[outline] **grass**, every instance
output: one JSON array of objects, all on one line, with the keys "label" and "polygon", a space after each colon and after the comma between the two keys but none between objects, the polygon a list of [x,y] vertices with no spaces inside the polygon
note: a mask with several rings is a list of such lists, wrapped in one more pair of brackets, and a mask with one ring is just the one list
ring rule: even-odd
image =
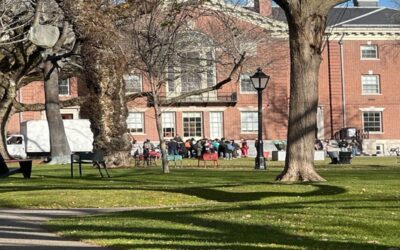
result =
[{"label": "grass", "polygon": [[[400,247],[400,167],[395,158],[360,158],[355,158],[352,165],[327,165],[326,161],[317,164],[318,171],[329,182],[314,184],[282,184],[272,181],[282,168],[282,163],[270,162],[268,171],[253,171],[254,159],[244,159],[219,162],[222,166],[216,170],[212,168],[202,169],[192,168],[198,163],[190,159],[184,162],[185,168],[173,169],[170,175],[163,175],[158,168],[143,169],[111,169],[111,179],[100,179],[95,169],[85,166],[83,178],[69,178],[69,166],[34,166],[32,179],[25,180],[18,176],[0,180],[0,203],[2,207],[35,208],[127,207],[137,208],[135,210],[104,215],[51,221],[47,224],[49,228],[65,236],[118,249],[283,249],[386,249]],[[145,207],[159,207],[150,209]]]}]

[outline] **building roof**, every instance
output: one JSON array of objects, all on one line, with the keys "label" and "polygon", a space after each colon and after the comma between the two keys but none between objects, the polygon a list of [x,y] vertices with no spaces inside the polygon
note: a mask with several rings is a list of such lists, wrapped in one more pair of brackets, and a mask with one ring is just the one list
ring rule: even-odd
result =
[{"label": "building roof", "polygon": [[262,16],[258,13],[247,8],[244,8],[237,5],[231,4],[223,0],[212,0],[205,3],[211,9],[221,11],[229,15],[251,23],[271,32],[272,36],[281,37],[287,37],[288,32],[288,28],[286,23],[281,20],[274,18],[273,16],[269,17]]},{"label": "building roof", "polygon": [[345,26],[349,25],[366,26],[387,26],[400,25],[400,12],[396,10],[387,8],[377,7],[373,8],[369,7],[369,8],[352,7],[348,8],[341,7],[339,8],[333,8],[329,14],[328,22],[328,26]]},{"label": "building roof", "polygon": [[[334,7],[330,12],[328,18],[328,26],[340,27],[351,26],[356,26],[360,27],[362,26],[387,27],[400,26],[400,11],[393,9],[382,7]],[[282,9],[278,7],[273,7],[273,18],[274,18],[280,21],[286,22],[286,18],[284,13]]]},{"label": "building roof", "polygon": [[[330,10],[328,17],[328,21],[327,34],[337,33],[337,35],[345,33],[350,34],[357,37],[362,36],[371,35],[377,38],[379,37],[384,38],[397,39],[400,34],[400,10],[377,6],[340,6]],[[209,3],[209,8],[222,11],[225,13],[250,22],[266,30],[269,30],[273,36],[288,38],[288,30],[286,18],[283,10],[277,6],[272,6],[272,15],[267,17],[261,15],[248,7],[242,7],[238,8],[238,5],[229,4],[224,0],[211,0]]]}]

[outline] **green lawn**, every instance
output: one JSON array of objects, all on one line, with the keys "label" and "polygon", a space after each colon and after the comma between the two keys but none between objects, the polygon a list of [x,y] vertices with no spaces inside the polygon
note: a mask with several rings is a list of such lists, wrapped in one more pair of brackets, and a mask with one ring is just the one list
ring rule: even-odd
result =
[{"label": "green lawn", "polygon": [[268,171],[253,171],[254,159],[244,159],[219,162],[222,166],[217,170],[213,168],[201,169],[192,168],[198,163],[193,160],[184,162],[184,168],[172,169],[171,174],[165,175],[157,168],[143,169],[111,169],[111,179],[100,179],[95,169],[85,166],[83,178],[69,178],[69,166],[34,166],[32,179],[25,180],[18,176],[0,180],[0,203],[2,207],[60,208],[99,207],[131,207],[137,210],[98,216],[52,221],[48,224],[49,228],[69,237],[119,249],[344,249],[386,249],[400,247],[400,167],[395,158],[355,158],[352,165],[329,165],[325,162],[317,164],[318,172],[329,181],[316,184],[282,184],[272,181],[282,168],[282,163],[270,162]]}]

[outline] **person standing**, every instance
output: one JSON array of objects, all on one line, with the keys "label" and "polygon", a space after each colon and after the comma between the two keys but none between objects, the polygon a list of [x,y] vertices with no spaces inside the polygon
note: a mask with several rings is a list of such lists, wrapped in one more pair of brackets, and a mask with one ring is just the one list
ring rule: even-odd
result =
[{"label": "person standing", "polygon": [[226,156],[228,160],[232,160],[234,148],[234,146],[233,146],[231,141],[225,141],[226,149]]},{"label": "person standing", "polygon": [[226,144],[224,140],[225,140],[225,138],[221,138],[220,143],[218,149],[218,156],[221,158],[226,158]]},{"label": "person standing", "polygon": [[248,154],[249,147],[246,140],[244,138],[242,141],[241,149],[242,157],[247,158]]},{"label": "person standing", "polygon": [[135,157],[141,154],[142,154],[142,150],[140,146],[137,142],[135,138],[133,137],[132,136],[131,145],[131,149],[130,153],[132,157]]},{"label": "person standing", "polygon": [[357,142],[356,138],[353,138],[350,144],[352,152],[352,155],[353,157],[357,155],[359,146],[358,140]]},{"label": "person standing", "polygon": [[178,142],[173,139],[172,138],[168,144],[168,155],[178,155]]}]

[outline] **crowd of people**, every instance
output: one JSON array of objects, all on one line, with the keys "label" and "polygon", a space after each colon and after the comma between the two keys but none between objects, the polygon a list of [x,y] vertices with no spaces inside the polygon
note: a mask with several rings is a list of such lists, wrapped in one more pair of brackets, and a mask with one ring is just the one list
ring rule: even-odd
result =
[{"label": "crowd of people", "polygon": [[[230,140],[224,138],[218,139],[203,139],[195,140],[194,138],[188,139],[184,141],[180,136],[175,136],[175,137],[166,141],[168,155],[180,155],[184,158],[197,158],[201,156],[206,153],[217,153],[219,157],[224,159],[231,160],[235,158],[244,157],[248,157],[249,147],[246,140],[242,139],[240,143]],[[154,146],[148,139],[144,141],[143,145],[138,144],[136,140],[132,138],[132,144],[131,155],[134,157],[138,155],[142,155],[146,156],[152,151],[159,151],[159,148]]]},{"label": "crowd of people", "polygon": [[[166,141],[168,155],[180,155],[184,158],[197,158],[206,153],[217,153],[219,158],[230,160],[241,157],[248,157],[249,150],[249,146],[245,138],[238,142],[224,138],[218,139],[207,139],[205,138],[197,140],[193,138],[184,140],[178,135],[173,138]],[[334,161],[335,158],[339,159],[339,152],[351,152],[352,158],[360,153],[360,144],[354,137],[350,140],[316,140],[315,145],[315,150],[322,150],[326,152],[326,156],[328,156]],[[160,156],[160,151],[159,146],[155,147],[153,143],[148,139],[145,140],[141,146],[133,137],[131,140],[132,145],[131,154],[134,157],[140,155],[147,157],[152,153],[156,153]]]}]

